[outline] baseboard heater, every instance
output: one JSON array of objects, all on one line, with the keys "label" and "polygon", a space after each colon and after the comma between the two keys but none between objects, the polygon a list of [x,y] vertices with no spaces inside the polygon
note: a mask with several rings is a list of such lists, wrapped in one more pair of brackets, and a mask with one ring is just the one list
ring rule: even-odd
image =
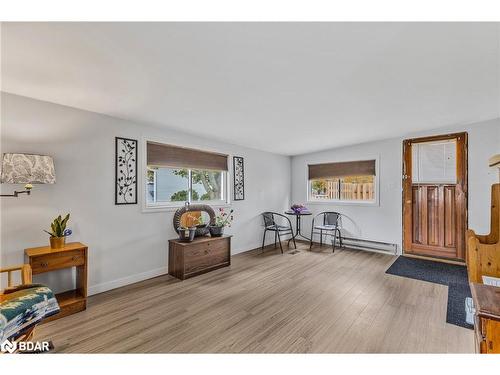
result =
[{"label": "baseboard heater", "polygon": [[384,252],[385,253],[397,254],[397,244],[390,243],[378,241],[369,240],[358,238],[346,237],[342,236],[343,245],[350,248],[371,250],[372,251]]}]

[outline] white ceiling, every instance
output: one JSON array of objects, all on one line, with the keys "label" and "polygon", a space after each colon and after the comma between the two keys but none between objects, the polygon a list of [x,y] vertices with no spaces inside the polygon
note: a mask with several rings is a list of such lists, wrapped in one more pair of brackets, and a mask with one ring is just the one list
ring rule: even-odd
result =
[{"label": "white ceiling", "polygon": [[272,152],[291,155],[373,140],[400,136],[411,132],[454,124],[475,122],[500,116],[500,26],[492,23],[153,23],[4,23],[2,30],[2,90],[13,93],[127,119],[177,129],[215,139]]}]

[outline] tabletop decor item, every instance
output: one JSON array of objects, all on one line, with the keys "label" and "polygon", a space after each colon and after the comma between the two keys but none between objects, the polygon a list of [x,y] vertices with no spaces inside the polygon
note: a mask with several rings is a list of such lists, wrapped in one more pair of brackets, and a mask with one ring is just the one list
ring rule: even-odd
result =
[{"label": "tabletop decor item", "polygon": [[33,184],[54,184],[56,180],[54,164],[52,157],[44,155],[13,153],[4,153],[2,160],[2,172],[0,182],[11,184],[24,184],[24,190],[20,191],[15,191],[11,194],[1,194],[2,197],[17,197],[21,194],[25,194],[30,195],[33,188]]},{"label": "tabletop decor item", "polygon": [[223,208],[219,208],[218,212],[215,217],[215,224],[209,225],[210,235],[213,237],[220,237],[223,235],[224,227],[228,226],[230,227],[232,222],[234,218],[233,214],[234,210],[232,208],[227,214]]},{"label": "tabletop decor item", "polygon": [[300,213],[309,211],[308,208],[301,204],[294,204],[291,206],[291,210],[295,213],[300,214]]},{"label": "tabletop decor item", "polygon": [[117,137],[115,139],[115,205],[137,204],[137,140]]},{"label": "tabletop decor item", "polygon": [[50,247],[53,249],[59,249],[64,247],[65,243],[65,238],[73,233],[70,228],[66,228],[67,223],[70,217],[69,212],[63,219],[61,215],[54,219],[51,225],[51,232],[45,230],[43,231],[50,235]]},{"label": "tabletop decor item", "polygon": [[234,201],[240,200],[244,200],[244,161],[243,157],[233,156],[233,169],[234,187],[233,191],[234,195]]},{"label": "tabletop decor item", "polygon": [[179,235],[179,240],[183,242],[191,242],[194,240],[197,228],[198,227],[179,227],[177,231]]},{"label": "tabletop decor item", "polygon": [[[195,227],[196,229],[194,237],[204,236],[209,233],[209,225],[215,224],[216,218],[215,212],[211,206],[202,204],[195,204],[191,205],[187,201],[185,205],[174,212],[173,221],[173,226],[175,231],[179,234],[180,228],[186,228]],[[202,214],[205,213],[207,223],[204,222]],[[198,221],[194,222],[194,217],[198,217]]]}]

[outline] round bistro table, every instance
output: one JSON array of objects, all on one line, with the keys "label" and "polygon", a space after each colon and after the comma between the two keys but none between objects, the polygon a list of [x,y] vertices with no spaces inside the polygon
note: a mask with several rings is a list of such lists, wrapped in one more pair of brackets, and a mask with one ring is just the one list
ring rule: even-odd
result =
[{"label": "round bistro table", "polygon": [[289,210],[285,211],[286,216],[287,215],[294,216],[296,217],[296,232],[293,238],[301,237],[307,240],[308,242],[311,239],[305,236],[301,233],[301,217],[304,216],[308,216],[312,215],[312,212],[308,211],[296,212],[292,210]]}]

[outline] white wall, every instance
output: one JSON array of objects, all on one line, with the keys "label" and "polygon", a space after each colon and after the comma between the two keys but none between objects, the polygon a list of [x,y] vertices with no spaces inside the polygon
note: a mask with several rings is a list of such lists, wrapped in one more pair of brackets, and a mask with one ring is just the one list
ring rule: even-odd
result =
[{"label": "white wall", "polygon": [[[172,225],[173,212],[142,213],[142,204],[123,206],[114,206],[114,137],[119,136],[140,139],[151,137],[182,145],[223,152],[245,157],[245,200],[232,203],[236,219],[234,225],[227,232],[233,235],[233,254],[260,246],[262,231],[260,213],[266,210],[283,211],[292,202],[304,202],[306,198],[306,172],[308,163],[360,159],[377,157],[379,161],[380,201],[378,206],[308,205],[316,212],[327,209],[339,210],[349,218],[344,223],[346,232],[356,237],[397,243],[401,247],[401,172],[402,138],[369,143],[298,156],[291,158],[268,153],[203,139],[179,132],[171,131],[14,95],[2,93],[1,140],[2,152],[25,152],[49,154],[55,158],[57,181],[56,185],[36,185],[31,197],[1,198],[1,265],[21,264],[24,248],[47,244],[48,238],[42,231],[56,214],[70,212],[72,216],[70,226],[74,231],[71,240],[84,242],[89,245],[89,284],[91,293],[95,293],[165,273],[167,269],[167,240],[175,237]],[[405,138],[466,130],[469,134],[469,226],[481,234],[489,231],[490,185],[498,179],[496,172],[487,167],[487,160],[492,154],[500,152],[500,118],[482,123],[438,129],[430,132],[409,135]],[[46,282],[63,290],[71,287],[69,272],[60,272],[49,277],[38,277],[37,281]],[[8,193],[23,186],[1,184],[0,188],[3,193]],[[310,222],[306,218],[303,228],[309,228]]]},{"label": "white wall", "polygon": [[[69,240],[85,242],[89,247],[89,281],[90,293],[96,293],[167,272],[167,240],[176,236],[172,223],[173,212],[142,213],[142,204],[122,206],[114,206],[114,148],[115,136],[140,139],[151,137],[173,143],[245,157],[245,200],[231,203],[235,213],[235,222],[226,232],[234,235],[232,250],[233,254],[261,246],[262,230],[260,213],[267,210],[283,211],[290,203],[290,158],[237,146],[215,142],[178,132],[157,128],[98,114],[9,94],[2,93],[1,142],[2,152],[19,152],[47,154],[54,157],[57,181],[56,185],[36,185],[30,197],[1,198],[1,265],[11,265],[23,262],[23,248],[48,244],[47,235],[42,232],[57,214],[71,212],[70,226],[74,231]],[[61,272],[48,279],[41,276],[36,280],[59,286],[58,290],[69,289],[71,273]],[[1,191],[6,194],[23,186],[2,184]]]},{"label": "white wall", "polygon": [[[480,233],[489,232],[490,219],[489,214],[491,184],[498,182],[498,172],[488,167],[488,158],[495,154],[500,152],[500,119],[497,119],[474,124],[436,129],[424,133],[408,134],[406,137],[362,144],[292,157],[292,199],[294,203],[301,203],[306,201],[307,197],[306,183],[307,175],[307,165],[316,163],[355,160],[365,160],[371,158],[378,158],[379,164],[379,205],[373,206],[307,203],[313,212],[320,212],[326,210],[334,210],[342,213],[347,217],[343,221],[345,234],[354,237],[393,243],[397,244],[400,252],[402,241],[402,184],[401,180],[402,162],[402,140],[407,138],[464,131],[468,131],[469,183],[469,227]],[[304,221],[304,228],[310,228],[310,219]]]}]

